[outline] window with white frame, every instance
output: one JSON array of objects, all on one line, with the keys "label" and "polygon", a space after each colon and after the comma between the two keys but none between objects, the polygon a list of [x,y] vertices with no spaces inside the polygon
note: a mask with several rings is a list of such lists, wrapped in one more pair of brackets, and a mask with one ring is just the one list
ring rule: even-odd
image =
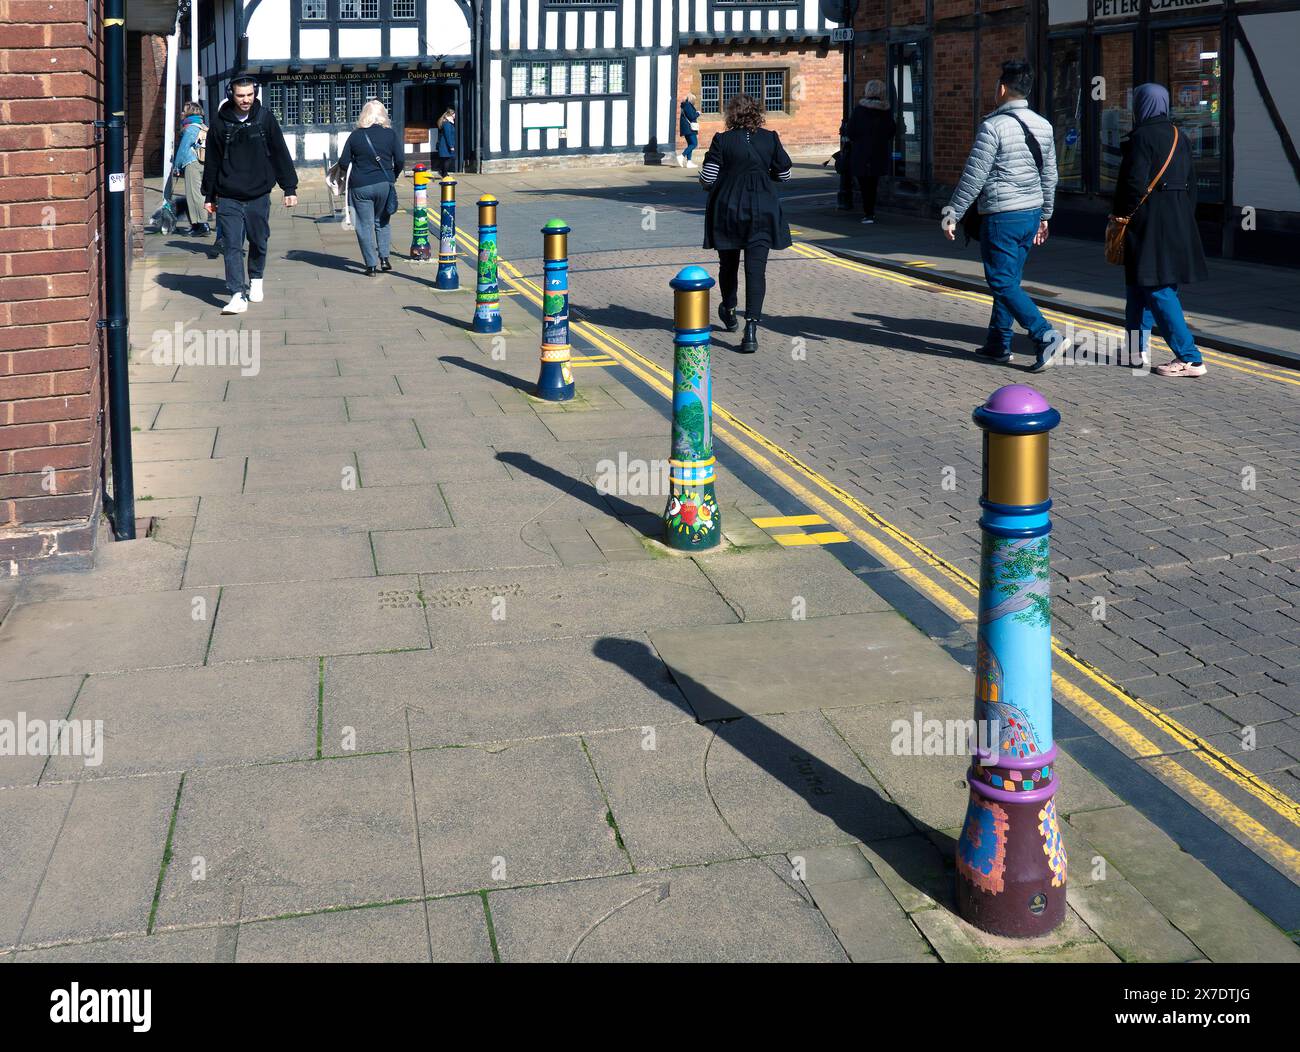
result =
[{"label": "window with white frame", "polygon": [[301,20],[307,21],[328,19],[327,0],[301,0]]},{"label": "window with white frame", "polygon": [[272,82],[265,87],[264,102],[282,125],[355,125],[366,102],[376,98],[391,112],[393,84],[389,81],[364,81],[358,78],[332,78],[307,83],[291,82]]},{"label": "window with white frame", "polygon": [[787,70],[736,70],[706,71],[701,73],[700,94],[700,112],[707,114],[721,114],[734,96],[743,93],[761,102],[766,112],[777,113],[786,111],[787,89]]},{"label": "window with white frame", "polygon": [[339,0],[339,18],[342,20],[359,20],[361,17],[361,0]]},{"label": "window with white frame", "polygon": [[514,63],[511,68],[510,92],[512,97],[557,97],[579,95],[600,95],[623,94],[627,91],[626,80],[627,60],[622,58],[575,61],[535,61]]},{"label": "window with white frame", "polygon": [[417,9],[416,0],[392,0],[392,18],[398,20],[413,19],[417,17]]}]

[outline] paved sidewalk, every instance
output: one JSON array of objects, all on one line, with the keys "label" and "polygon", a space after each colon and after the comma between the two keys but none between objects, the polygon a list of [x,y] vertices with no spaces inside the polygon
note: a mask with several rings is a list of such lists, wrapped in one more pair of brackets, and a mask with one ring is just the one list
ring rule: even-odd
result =
[{"label": "paved sidewalk", "polygon": [[[0,960],[518,960],[1193,961],[1300,960],[1295,944],[1066,752],[1058,804],[1070,857],[1068,922],[1050,939],[1018,944],[979,935],[953,914],[952,846],[965,809],[962,756],[898,756],[890,749],[895,719],[969,717],[972,675],[827,551],[777,542],[798,527],[756,525],[779,510],[725,470],[718,485],[727,549],[692,559],[668,554],[654,542],[664,495],[596,486],[610,463],[647,464],[668,455],[666,402],[648,402],[615,371],[579,361],[579,399],[557,407],[530,399],[541,326],[520,296],[503,296],[504,339],[471,336],[473,267],[462,265],[460,292],[435,293],[432,267],[397,259],[392,275],[362,278],[353,234],[324,219],[326,198],[309,180],[294,216],[275,209],[266,301],[235,320],[220,316],[220,265],[195,240],[159,236],[132,275],[132,391],[140,514],[155,519],[150,538],[102,546],[96,571],[0,584],[0,718],[104,720],[103,763],[88,767],[79,756],[0,757]],[[233,365],[156,363],[149,344],[179,321],[190,330],[257,334],[261,370],[249,376]],[[409,245],[409,216],[397,220],[395,257]],[[472,222],[471,195],[462,191],[461,223]]]}]

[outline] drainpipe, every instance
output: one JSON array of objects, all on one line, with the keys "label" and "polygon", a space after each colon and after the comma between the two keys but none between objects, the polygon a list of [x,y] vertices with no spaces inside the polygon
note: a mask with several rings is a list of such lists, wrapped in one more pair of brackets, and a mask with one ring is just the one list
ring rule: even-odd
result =
[{"label": "drainpipe", "polygon": [[105,211],[105,285],[106,317],[98,322],[107,334],[110,449],[113,497],[111,517],[116,540],[134,540],[136,532],[128,377],[128,321],[126,268],[127,247],[125,145],[126,106],[125,102],[126,52],[125,0],[104,0],[104,74],[105,178],[103,199]]},{"label": "drainpipe", "polygon": [[200,102],[199,71],[199,36],[197,0],[191,0],[189,7],[190,67],[190,102]]},{"label": "drainpipe", "polygon": [[163,193],[164,201],[170,203],[172,198],[172,161],[174,157],[176,118],[176,93],[178,74],[178,53],[180,38],[180,15],[178,11],[172,34],[167,39],[167,53],[165,79],[166,90],[163,159],[164,186]]}]

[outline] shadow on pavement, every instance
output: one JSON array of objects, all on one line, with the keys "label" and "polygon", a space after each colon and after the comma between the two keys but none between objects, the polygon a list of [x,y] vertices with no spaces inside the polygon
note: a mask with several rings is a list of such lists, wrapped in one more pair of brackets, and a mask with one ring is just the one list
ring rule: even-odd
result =
[{"label": "shadow on pavement", "polygon": [[[417,314],[442,323],[454,329],[465,331],[472,331],[472,319],[468,322],[458,318],[436,312],[424,307],[410,304],[404,304],[401,309],[410,313]],[[502,373],[498,374],[493,370],[486,370],[485,374],[494,379],[504,379],[507,374]],[[460,364],[464,364],[468,368],[474,368],[473,363],[463,359],[442,359]],[[409,280],[421,281],[417,277]]]},{"label": "shadow on pavement", "polygon": [[161,273],[154,278],[155,283],[162,288],[182,293],[209,305],[219,306],[223,304],[227,295],[224,277],[204,275],[184,275]]},{"label": "shadow on pavement", "polygon": [[550,466],[542,463],[527,453],[512,451],[498,451],[497,459],[507,465],[553,486],[563,494],[573,496],[606,516],[612,515],[648,537],[656,537],[662,532],[662,523],[643,508],[611,494],[602,494],[590,483],[581,479],[573,478]]},{"label": "shadow on pavement", "polygon": [[[494,382],[502,384],[528,394],[533,394],[536,385],[526,380],[459,356],[440,356],[438,361],[459,367],[484,377]],[[407,307],[406,309],[427,315],[450,324],[458,324],[424,309],[416,307]]]}]

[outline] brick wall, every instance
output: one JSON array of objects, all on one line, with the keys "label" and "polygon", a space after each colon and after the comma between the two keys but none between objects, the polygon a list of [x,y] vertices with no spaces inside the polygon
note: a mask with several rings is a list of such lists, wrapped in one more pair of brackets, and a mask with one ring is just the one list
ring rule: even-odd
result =
[{"label": "brick wall", "polygon": [[[784,145],[791,150],[832,152],[838,148],[838,132],[842,116],[843,52],[837,49],[809,45],[767,49],[748,48],[740,50],[712,47],[682,47],[679,57],[677,91],[673,120],[676,151],[684,147],[684,140],[676,135],[679,113],[677,108],[688,92],[700,96],[700,73],[705,70],[787,68],[787,112],[768,114],[767,126],[778,132]],[[725,129],[722,115],[701,114],[698,158],[706,152],[714,134]]]},{"label": "brick wall", "polygon": [[[101,172],[92,122],[98,117],[102,63],[98,40],[87,38],[84,0],[0,0],[0,249],[0,577],[48,563],[82,561],[93,550],[102,468],[102,367],[97,330],[101,284],[98,242]],[[94,23],[99,24],[99,2],[95,0]]]},{"label": "brick wall", "polygon": [[165,103],[166,37],[132,33],[127,37],[128,183],[130,190],[129,224],[134,256],[143,254],[143,226],[162,203],[160,194],[145,189],[143,180],[164,175],[162,155],[165,125]]}]

